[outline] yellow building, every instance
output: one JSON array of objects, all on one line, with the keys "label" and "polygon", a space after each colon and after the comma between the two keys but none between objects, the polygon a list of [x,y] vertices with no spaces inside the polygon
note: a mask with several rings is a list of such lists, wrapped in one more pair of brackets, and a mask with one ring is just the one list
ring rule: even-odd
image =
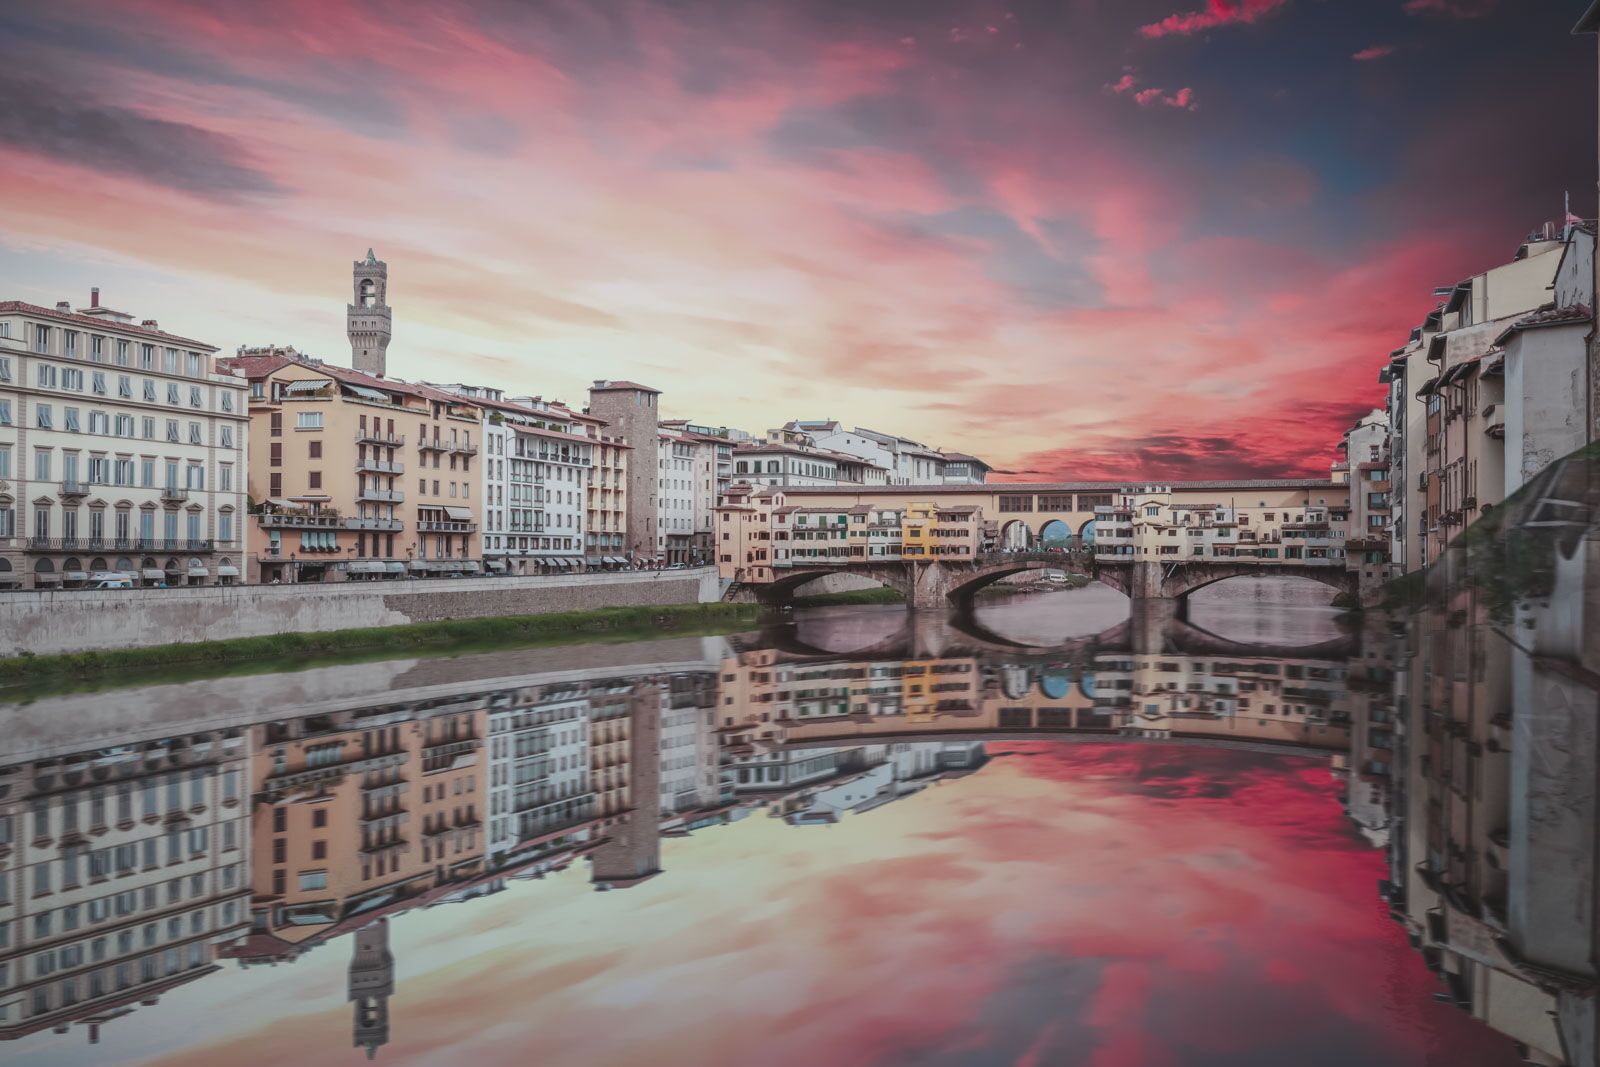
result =
[{"label": "yellow building", "polygon": [[466,398],[431,387],[376,378],[284,351],[241,351],[241,355],[219,362],[249,380],[251,425],[249,554],[252,580],[283,583],[403,577],[406,573],[477,573],[481,570],[480,409]]}]

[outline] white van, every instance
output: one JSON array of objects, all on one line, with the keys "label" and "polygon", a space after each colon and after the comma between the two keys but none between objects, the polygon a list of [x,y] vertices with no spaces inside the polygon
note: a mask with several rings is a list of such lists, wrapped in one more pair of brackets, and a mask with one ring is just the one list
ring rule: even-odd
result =
[{"label": "white van", "polygon": [[107,589],[134,589],[134,582],[130,575],[120,572],[94,572],[89,577],[87,588],[96,590]]}]

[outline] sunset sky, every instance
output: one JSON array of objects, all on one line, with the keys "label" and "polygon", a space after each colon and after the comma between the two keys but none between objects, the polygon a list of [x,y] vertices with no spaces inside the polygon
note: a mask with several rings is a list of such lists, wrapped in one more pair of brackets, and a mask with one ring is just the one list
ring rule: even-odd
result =
[{"label": "sunset sky", "polygon": [[1523,233],[1561,215],[1566,190],[1578,215],[1594,214],[1594,44],[1568,36],[1581,0],[1122,0],[437,3],[16,1],[0,6],[0,298],[83,304],[97,284],[106,303],[224,348],[275,342],[345,363],[350,264],[371,246],[390,264],[394,376],[482,382],[581,404],[590,378],[633,378],[665,390],[664,413],[761,432],[790,418],[837,418],[980,454],[1015,477],[1238,476],[1324,472],[1339,431],[1380,400],[1376,369],[1431,305],[1430,291],[1510,256]]},{"label": "sunset sky", "polygon": [[[637,1067],[952,1065],[1126,1067],[1226,1064],[1230,1067],[1509,1067],[1517,1061],[1509,1041],[1431,996],[1437,984],[1375,893],[1384,861],[1346,822],[1325,761],[1184,747],[1043,743],[990,745],[991,761],[976,773],[825,827],[793,827],[762,814],[664,842],[661,875],[628,890],[594,893],[586,864],[481,900],[407,912],[390,924],[397,988],[390,1003],[391,1041],[376,1057],[392,1067],[536,1064]],[[223,969],[105,1026],[100,1046],[88,1046],[81,1028],[0,1047],[0,1063],[45,1067],[350,1067],[365,1060],[351,1045],[351,1008],[345,998],[350,941],[337,939],[286,965]]]}]

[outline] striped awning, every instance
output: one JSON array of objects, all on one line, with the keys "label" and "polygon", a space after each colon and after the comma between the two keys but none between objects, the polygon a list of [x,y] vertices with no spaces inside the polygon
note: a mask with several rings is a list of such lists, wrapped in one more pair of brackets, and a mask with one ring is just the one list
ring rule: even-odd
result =
[{"label": "striped awning", "polygon": [[383,573],[387,570],[385,563],[378,561],[359,561],[351,561],[348,566],[349,572],[366,574],[373,573]]},{"label": "striped awning", "polygon": [[465,508],[445,506],[444,510],[451,521],[473,521],[474,515],[471,509]]},{"label": "striped awning", "polygon": [[404,573],[406,569],[405,564],[397,561],[390,561],[385,564],[385,569],[387,573],[399,574]]},{"label": "striped awning", "polygon": [[217,574],[220,576],[238,576],[240,573],[238,568],[230,565],[222,565],[217,568]]},{"label": "striped awning", "polygon": [[156,580],[165,579],[166,575],[165,571],[155,568],[143,568],[140,573],[142,578],[152,580]]},{"label": "striped awning", "polygon": [[329,386],[330,382],[325,380],[304,380],[292,381],[284,384],[282,392],[286,395],[311,395]]},{"label": "striped awning", "polygon": [[386,403],[389,399],[388,395],[378,390],[358,385],[347,384],[343,386],[351,393],[357,396]]}]

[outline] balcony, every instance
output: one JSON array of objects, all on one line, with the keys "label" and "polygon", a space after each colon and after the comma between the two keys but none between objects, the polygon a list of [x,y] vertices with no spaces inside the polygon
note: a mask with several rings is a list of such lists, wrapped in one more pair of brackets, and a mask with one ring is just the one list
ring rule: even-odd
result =
[{"label": "balcony", "polygon": [[361,517],[351,517],[344,520],[344,527],[351,530],[366,531],[398,532],[405,528],[402,520],[393,518]]},{"label": "balcony", "polygon": [[161,489],[160,498],[163,503],[174,504],[181,503],[189,499],[189,489],[175,486],[169,486]]},{"label": "balcony", "polygon": [[337,512],[280,512],[270,513],[264,512],[257,515],[260,527],[267,528],[331,529],[341,527],[341,520]]},{"label": "balcony", "polygon": [[436,438],[430,439],[419,439],[418,448],[423,451],[434,451],[467,455],[476,455],[479,450],[477,446],[453,440],[448,440]]},{"label": "balcony", "polygon": [[1485,413],[1483,432],[1491,437],[1503,438],[1505,433],[1505,418],[1504,409],[1501,405],[1495,404],[1489,406]]},{"label": "balcony", "polygon": [[355,435],[355,440],[359,443],[368,443],[391,447],[399,447],[404,445],[406,436],[385,433],[377,429],[368,430],[358,429]]},{"label": "balcony", "polygon": [[478,532],[478,524],[474,522],[450,520],[422,520],[418,522],[418,531],[424,533],[465,534]]},{"label": "balcony", "polygon": [[405,474],[405,465],[400,462],[381,461],[375,458],[359,458],[355,465],[357,471],[396,475]]},{"label": "balcony", "polygon": [[162,538],[119,539],[74,537],[29,537],[27,541],[27,551],[121,552],[209,552],[214,550],[214,541],[205,539]]},{"label": "balcony", "polygon": [[89,487],[87,483],[74,480],[63,480],[59,485],[59,493],[62,497],[75,498],[80,498],[89,494]]},{"label": "balcony", "polygon": [[359,489],[356,495],[357,501],[387,503],[397,503],[404,501],[404,492],[399,490],[384,490],[373,488]]}]

